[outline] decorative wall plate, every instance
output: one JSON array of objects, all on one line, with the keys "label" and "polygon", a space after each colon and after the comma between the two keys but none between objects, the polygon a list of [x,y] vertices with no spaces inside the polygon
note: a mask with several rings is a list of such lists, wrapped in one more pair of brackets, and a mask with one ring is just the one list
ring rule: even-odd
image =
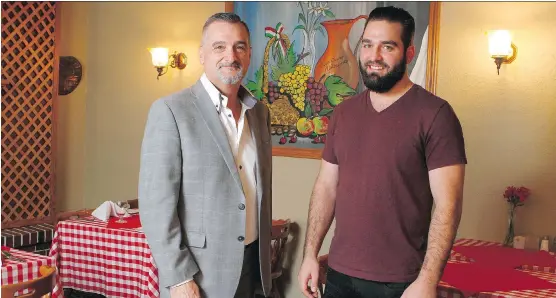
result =
[{"label": "decorative wall plate", "polygon": [[72,93],[79,84],[81,80],[82,76],[82,66],[80,62],[75,57],[71,56],[61,56],[59,64],[59,86],[58,91],[59,95],[66,95]]}]

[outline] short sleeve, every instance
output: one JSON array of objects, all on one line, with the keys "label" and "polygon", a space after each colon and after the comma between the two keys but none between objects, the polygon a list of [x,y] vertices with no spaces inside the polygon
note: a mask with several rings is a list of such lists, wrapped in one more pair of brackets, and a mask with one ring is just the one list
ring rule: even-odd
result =
[{"label": "short sleeve", "polygon": [[328,127],[328,131],[324,149],[323,148],[322,159],[330,163],[334,164],[338,164],[338,162],[334,147],[335,147],[335,139],[337,120],[340,117],[338,109],[336,108],[332,116]]},{"label": "short sleeve", "polygon": [[464,138],[460,122],[449,103],[446,103],[439,108],[426,136],[425,152],[427,167],[429,171],[434,169],[457,164],[467,164],[467,160],[465,150]]}]

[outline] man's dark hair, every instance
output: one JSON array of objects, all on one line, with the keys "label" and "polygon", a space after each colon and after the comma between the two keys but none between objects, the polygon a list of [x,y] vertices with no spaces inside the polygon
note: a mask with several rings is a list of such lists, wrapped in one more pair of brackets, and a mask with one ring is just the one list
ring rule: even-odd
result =
[{"label": "man's dark hair", "polygon": [[220,21],[232,24],[240,23],[244,26],[247,31],[249,40],[250,38],[250,34],[249,29],[246,23],[242,21],[240,17],[237,15],[233,13],[217,13],[208,18],[203,27],[202,32],[204,36],[206,30],[208,26],[215,22]]},{"label": "man's dark hair", "polygon": [[414,19],[409,12],[401,8],[390,6],[385,7],[378,7],[371,11],[365,24],[365,29],[370,21],[379,21],[383,20],[392,23],[398,23],[402,25],[402,34],[401,38],[404,45],[404,51],[408,48],[414,35],[415,29],[415,23]]}]

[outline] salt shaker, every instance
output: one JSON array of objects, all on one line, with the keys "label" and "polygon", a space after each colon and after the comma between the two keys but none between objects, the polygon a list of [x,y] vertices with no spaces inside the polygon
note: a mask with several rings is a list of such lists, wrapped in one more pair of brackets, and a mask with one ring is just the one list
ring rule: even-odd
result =
[{"label": "salt shaker", "polygon": [[540,248],[540,250],[549,252],[549,238],[548,236],[544,236],[541,241]]}]

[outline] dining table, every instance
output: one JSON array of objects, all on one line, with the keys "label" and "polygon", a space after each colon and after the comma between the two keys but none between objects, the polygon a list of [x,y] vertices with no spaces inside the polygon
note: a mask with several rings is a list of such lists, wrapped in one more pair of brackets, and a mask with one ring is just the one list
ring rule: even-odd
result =
[{"label": "dining table", "polygon": [[[160,297],[158,271],[141,225],[138,213],[124,218],[127,223],[118,223],[116,217],[110,217],[106,222],[92,216],[88,216],[60,221],[56,226],[49,256],[55,260],[58,266],[60,282],[55,289],[56,297],[62,297],[64,288],[103,295],[107,298],[119,298]],[[273,226],[278,226],[284,222],[280,220],[273,220]]]},{"label": "dining table", "polygon": [[485,298],[544,298],[549,297],[556,298],[556,255],[552,252],[524,250],[504,246],[500,243],[489,241],[463,238],[455,241],[441,280],[437,289],[437,297],[450,298],[466,298],[470,297]]},{"label": "dining table", "polygon": [[118,223],[117,218],[112,217],[105,221],[89,216],[61,221],[56,225],[55,232],[50,252],[50,257],[54,258],[58,264],[60,287],[55,288],[56,295],[63,295],[63,288],[68,288],[85,292],[99,294],[109,298],[159,297],[158,272],[145,236],[142,230],[138,213],[124,218],[126,223]]},{"label": "dining table", "polygon": [[[56,262],[55,258],[21,250],[5,246],[1,246],[2,256],[2,263],[1,268],[2,282],[2,286],[20,283],[30,281],[39,278],[41,275],[41,266],[56,267]],[[28,293],[28,290],[23,290],[19,295]],[[53,294],[52,293],[51,298],[59,297]],[[59,286],[58,281],[56,278],[56,286]]]}]

